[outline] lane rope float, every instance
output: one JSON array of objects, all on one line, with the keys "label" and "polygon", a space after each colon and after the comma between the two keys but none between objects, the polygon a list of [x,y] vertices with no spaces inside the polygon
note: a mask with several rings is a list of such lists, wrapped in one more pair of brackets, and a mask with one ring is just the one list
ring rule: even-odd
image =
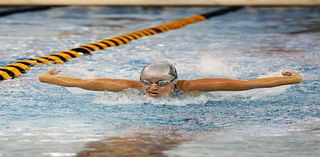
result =
[{"label": "lane rope float", "polygon": [[4,80],[11,79],[18,77],[22,75],[28,71],[34,66],[38,66],[44,64],[61,64],[70,60],[74,58],[77,58],[83,55],[91,55],[93,51],[96,51],[106,49],[110,47],[123,45],[128,43],[133,40],[136,40],[143,37],[165,32],[176,29],[179,29],[187,25],[209,19],[213,17],[223,15],[232,12],[237,11],[243,7],[230,7],[228,8],[222,9],[210,12],[204,14],[196,15],[185,18],[179,19],[153,27],[136,31],[131,33],[121,35],[107,39],[102,40],[94,43],[89,43],[73,49],[60,51],[47,56],[42,57],[23,60],[18,61],[7,65],[0,68],[0,80]]}]

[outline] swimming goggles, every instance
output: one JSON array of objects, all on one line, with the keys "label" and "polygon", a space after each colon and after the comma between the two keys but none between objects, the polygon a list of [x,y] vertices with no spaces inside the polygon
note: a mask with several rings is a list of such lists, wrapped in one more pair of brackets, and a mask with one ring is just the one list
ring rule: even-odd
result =
[{"label": "swimming goggles", "polygon": [[170,81],[168,80],[160,80],[156,82],[152,82],[147,80],[141,80],[142,83],[147,86],[150,86],[154,84],[158,86],[163,87],[167,86],[169,84],[175,80]]}]

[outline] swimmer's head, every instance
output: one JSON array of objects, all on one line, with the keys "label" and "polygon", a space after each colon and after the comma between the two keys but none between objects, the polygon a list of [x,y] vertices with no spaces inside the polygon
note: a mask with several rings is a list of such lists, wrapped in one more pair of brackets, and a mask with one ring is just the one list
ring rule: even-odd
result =
[{"label": "swimmer's head", "polygon": [[158,63],[150,64],[146,66],[142,69],[140,76],[140,81],[152,78],[161,78],[167,80],[171,82],[176,82],[174,81],[178,78],[176,69],[172,64],[163,62]]},{"label": "swimmer's head", "polygon": [[172,64],[166,63],[154,63],[156,64],[152,64],[148,65],[142,69],[140,76],[140,80],[142,84],[142,87],[147,95],[151,97],[159,97],[167,95],[170,95],[174,89],[177,81],[177,72],[175,68]]}]

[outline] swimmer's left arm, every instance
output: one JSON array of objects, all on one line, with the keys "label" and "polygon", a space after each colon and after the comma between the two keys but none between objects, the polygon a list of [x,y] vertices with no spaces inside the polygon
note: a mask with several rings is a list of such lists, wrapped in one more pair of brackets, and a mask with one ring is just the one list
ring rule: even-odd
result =
[{"label": "swimmer's left arm", "polygon": [[296,72],[286,71],[282,72],[283,77],[276,77],[262,78],[251,80],[240,80],[224,78],[208,78],[192,80],[182,80],[177,82],[177,88],[182,90],[185,91],[200,91],[204,92],[215,91],[236,91],[247,90],[257,88],[265,88],[291,84],[297,84],[301,82],[302,78],[300,74]]}]

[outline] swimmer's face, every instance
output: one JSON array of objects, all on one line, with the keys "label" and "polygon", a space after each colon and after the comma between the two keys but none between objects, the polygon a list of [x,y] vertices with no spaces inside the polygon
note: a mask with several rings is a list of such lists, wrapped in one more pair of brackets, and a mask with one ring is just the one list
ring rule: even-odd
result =
[{"label": "swimmer's face", "polygon": [[149,79],[145,79],[142,84],[144,90],[147,95],[151,97],[159,97],[169,95],[172,91],[174,87],[174,84],[171,82],[161,78],[151,78]]}]

